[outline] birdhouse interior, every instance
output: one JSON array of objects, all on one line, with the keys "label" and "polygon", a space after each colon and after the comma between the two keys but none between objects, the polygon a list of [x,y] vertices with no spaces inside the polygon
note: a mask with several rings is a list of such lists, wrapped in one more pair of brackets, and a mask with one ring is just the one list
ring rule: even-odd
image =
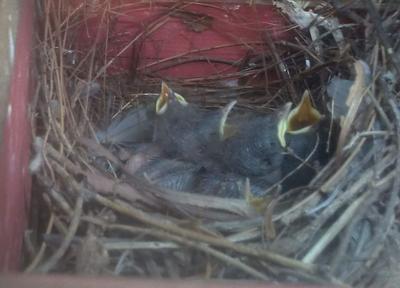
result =
[{"label": "birdhouse interior", "polygon": [[25,238],[24,266],[27,271],[185,279],[236,279],[365,286],[383,285],[386,274],[397,275],[400,251],[397,213],[398,191],[400,114],[398,105],[400,54],[398,42],[400,28],[399,9],[386,1],[318,1],[307,3],[292,0],[270,1],[85,1],[38,0],[37,93],[33,100],[33,154],[30,168],[34,181],[30,237]]}]

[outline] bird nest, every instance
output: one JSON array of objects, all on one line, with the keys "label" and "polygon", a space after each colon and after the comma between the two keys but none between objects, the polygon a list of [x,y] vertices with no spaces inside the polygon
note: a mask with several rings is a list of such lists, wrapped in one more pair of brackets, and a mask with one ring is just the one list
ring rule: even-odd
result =
[{"label": "bird nest", "polygon": [[[32,105],[33,148],[34,154],[30,167],[34,180],[31,228],[35,233],[26,238],[26,270],[31,271],[175,278],[261,279],[269,281],[348,284],[362,287],[397,281],[393,277],[399,273],[399,231],[397,214],[400,182],[400,114],[398,102],[400,61],[398,40],[400,31],[397,5],[384,2],[378,5],[372,1],[353,1],[345,5],[338,1],[321,2],[316,7],[302,7],[294,1],[275,1],[273,7],[287,19],[285,28],[293,34],[292,41],[272,41],[267,31],[265,41],[252,50],[254,43],[242,43],[257,54],[246,57],[239,66],[233,63],[237,72],[224,76],[193,79],[163,79],[190,104],[214,111],[237,99],[235,109],[244,113],[264,113],[270,116],[287,102],[298,103],[305,89],[309,89],[316,108],[330,119],[329,130],[334,138],[335,153],[308,184],[285,190],[278,183],[263,197],[264,205],[255,210],[245,196],[251,181],[246,181],[242,197],[229,198],[200,191],[178,191],[158,185],[145,174],[141,176],[129,169],[129,163],[137,168],[149,159],[134,146],[120,145],[125,139],[151,142],[152,138],[141,139],[143,130],[153,129],[155,119],[140,114],[142,107],[155,107],[162,80],[156,70],[145,73],[136,66],[123,73],[109,72],[120,55],[111,58],[107,57],[108,41],[114,41],[112,31],[113,19],[124,12],[127,6],[114,7],[110,1],[82,1],[81,5],[71,6],[64,1],[38,0],[39,27],[37,56],[38,86]],[[86,47],[78,49],[78,34],[95,14],[107,28],[108,37],[105,43],[94,41]],[[129,47],[143,41],[174,13],[182,12],[187,2],[164,5],[165,17],[156,20],[129,43]],[[158,60],[171,67],[188,59],[181,57]],[[129,111],[135,111],[144,117],[142,122],[129,118]],[[333,122],[340,124],[340,133],[333,133]],[[204,29],[204,23],[197,23],[193,29]]]}]

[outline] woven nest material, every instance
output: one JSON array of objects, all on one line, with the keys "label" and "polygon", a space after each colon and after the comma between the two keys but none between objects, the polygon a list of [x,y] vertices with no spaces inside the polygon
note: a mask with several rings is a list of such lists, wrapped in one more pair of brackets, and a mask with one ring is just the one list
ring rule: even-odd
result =
[{"label": "woven nest material", "polygon": [[[209,107],[219,107],[234,99],[239,99],[239,107],[268,112],[288,101],[298,101],[305,88],[310,88],[315,101],[325,106],[328,81],[339,74],[351,80],[347,95],[347,112],[341,120],[341,128],[335,155],[307,186],[276,195],[261,213],[256,213],[244,199],[229,199],[159,188],[145,179],[122,172],[126,158],[114,145],[103,145],[96,141],[95,133],[115,116],[143,103],[154,103],[159,91],[160,79],[138,73],[113,76],[104,74],[113,59],[104,59],[106,44],[94,44],[86,50],[74,51],[74,43],[77,30],[90,16],[87,10],[100,11],[105,23],[119,10],[111,10],[108,1],[86,1],[73,9],[64,1],[39,0],[38,92],[33,101],[32,123],[35,155],[30,166],[35,180],[33,210],[37,216],[30,226],[38,237],[27,240],[27,271],[53,272],[175,278],[189,278],[260,279],[269,281],[348,284],[363,287],[397,282],[394,276],[399,275],[399,231],[397,214],[400,183],[400,114],[398,102],[400,61],[398,40],[400,35],[399,9],[389,3],[374,4],[372,0],[343,4],[339,1],[322,2],[311,10],[294,5],[295,1],[277,1],[276,7],[288,18],[288,28],[296,35],[291,42],[270,43],[263,46],[266,52],[257,69],[240,71],[229,78],[239,84],[229,88],[222,79],[173,80],[168,82],[190,102]],[[277,79],[261,86],[239,85],[251,75],[261,75],[265,69],[276,72]],[[314,17],[304,28],[295,15]],[[339,23],[335,16],[345,18],[348,24],[331,27],[331,23]],[[168,8],[178,12],[180,5]]]}]

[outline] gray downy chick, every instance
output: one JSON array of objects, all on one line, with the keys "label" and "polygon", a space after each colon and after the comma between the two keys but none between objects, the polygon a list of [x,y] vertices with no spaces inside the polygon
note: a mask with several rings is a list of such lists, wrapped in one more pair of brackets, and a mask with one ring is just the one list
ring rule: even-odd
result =
[{"label": "gray downy chick", "polygon": [[280,167],[282,159],[282,150],[277,135],[277,128],[278,118],[276,114],[270,115],[258,115],[234,115],[227,120],[225,124],[220,124],[223,126],[222,133],[217,141],[211,142],[208,151],[210,157],[220,164],[223,169],[249,177],[270,175],[272,182],[280,179]]},{"label": "gray downy chick", "polygon": [[145,143],[137,145],[137,146],[127,162],[125,166],[126,171],[130,173],[130,174],[134,174],[141,169],[147,165],[163,157],[162,151],[160,147],[152,143]]},{"label": "gray downy chick", "polygon": [[284,191],[301,186],[307,185],[321,168],[328,162],[335,152],[337,142],[340,129],[339,123],[331,118],[322,115],[312,106],[310,93],[306,90],[304,93],[301,101],[296,108],[290,111],[288,115],[283,117],[280,124],[280,141],[285,151],[281,169],[284,180],[282,184],[282,190]]},{"label": "gray downy chick", "polygon": [[196,165],[189,162],[180,161],[175,159],[162,158],[158,158],[150,162],[139,169],[135,174],[146,178],[150,182],[160,187],[176,191],[192,192],[196,186],[197,176],[201,168],[199,165]]},{"label": "gray downy chick", "polygon": [[150,142],[152,138],[155,113],[151,107],[142,105],[131,109],[122,115],[117,117],[111,121],[110,125],[103,130],[96,132],[96,136],[99,142],[105,144],[127,148],[132,148],[136,143]]},{"label": "gray downy chick", "polygon": [[224,109],[218,110],[206,110],[189,103],[180,95],[169,88],[163,81],[160,96],[156,104],[156,114],[157,114],[153,139],[154,143],[160,145],[169,157],[175,157],[181,159],[188,160],[195,163],[200,163],[205,161],[205,150],[208,146],[208,142],[213,138],[218,136],[218,131],[221,117],[226,114],[225,110],[230,109],[235,105],[235,101],[231,102]]}]

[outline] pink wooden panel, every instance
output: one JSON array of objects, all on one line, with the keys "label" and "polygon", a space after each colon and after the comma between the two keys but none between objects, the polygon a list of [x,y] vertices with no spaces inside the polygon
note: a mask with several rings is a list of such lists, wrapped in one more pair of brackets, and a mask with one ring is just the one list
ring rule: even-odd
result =
[{"label": "pink wooden panel", "polygon": [[33,24],[34,0],[25,0],[21,1],[18,27],[16,41],[15,60],[10,82],[10,90],[9,103],[7,109],[6,121],[3,132],[3,141],[0,148],[0,271],[15,270],[19,268],[20,256],[23,235],[27,220],[30,198],[30,189],[31,181],[28,169],[28,165],[30,153],[30,143],[31,133],[28,118],[28,104],[31,93],[31,82],[30,80],[32,43],[33,37]]}]

